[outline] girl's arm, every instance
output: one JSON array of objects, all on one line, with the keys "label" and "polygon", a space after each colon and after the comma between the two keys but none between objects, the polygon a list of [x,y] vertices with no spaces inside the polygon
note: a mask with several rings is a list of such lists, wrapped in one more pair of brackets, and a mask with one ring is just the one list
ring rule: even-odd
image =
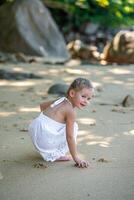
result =
[{"label": "girl's arm", "polygon": [[75,161],[75,160],[77,157],[77,150],[74,137],[74,126],[75,118],[74,113],[68,112],[68,114],[66,120],[66,136],[70,152],[70,154],[71,154],[74,161]]},{"label": "girl's arm", "polygon": [[52,104],[53,101],[47,101],[49,102],[45,102],[41,104],[40,105],[40,110],[43,111]]},{"label": "girl's arm", "polygon": [[84,168],[82,167],[88,167],[88,162],[80,159],[78,156],[77,149],[74,137],[74,129],[75,115],[74,111],[72,112],[73,111],[68,111],[68,113],[66,119],[66,136],[69,149],[71,155],[76,164],[76,166]]}]

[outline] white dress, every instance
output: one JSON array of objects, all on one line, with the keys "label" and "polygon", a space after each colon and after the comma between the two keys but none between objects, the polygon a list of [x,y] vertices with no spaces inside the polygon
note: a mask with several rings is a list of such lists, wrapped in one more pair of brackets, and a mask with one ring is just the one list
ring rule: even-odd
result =
[{"label": "white dress", "polygon": [[[64,155],[69,151],[68,146],[66,139],[66,125],[67,124],[58,122],[43,114],[43,112],[41,112],[39,116],[33,120],[29,126],[29,134],[31,137],[33,143],[39,153],[40,153],[44,160],[53,162],[54,161],[62,156],[66,156]],[[59,104],[65,100],[69,100],[65,97],[63,97],[59,99],[52,104],[51,103],[51,107],[53,107]],[[76,122],[74,124],[74,136],[76,142],[76,140],[78,130],[78,126]]]}]

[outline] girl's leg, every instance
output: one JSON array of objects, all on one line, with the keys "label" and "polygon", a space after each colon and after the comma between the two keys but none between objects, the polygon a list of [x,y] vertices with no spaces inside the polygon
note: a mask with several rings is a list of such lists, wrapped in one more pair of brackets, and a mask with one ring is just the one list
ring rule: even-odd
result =
[{"label": "girl's leg", "polygon": [[56,159],[56,161],[71,161],[72,160],[71,156],[66,155],[64,156],[59,157],[61,158]]}]

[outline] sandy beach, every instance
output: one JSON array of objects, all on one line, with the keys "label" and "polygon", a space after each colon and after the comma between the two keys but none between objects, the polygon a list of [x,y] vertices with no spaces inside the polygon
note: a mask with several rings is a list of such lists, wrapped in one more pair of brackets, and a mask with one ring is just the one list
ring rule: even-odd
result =
[{"label": "sandy beach", "polygon": [[[134,200],[134,154],[133,150],[134,142],[134,106],[126,107],[122,107],[121,103],[127,94],[134,96],[134,65],[124,66],[106,66],[84,65],[77,65],[73,64],[59,65],[39,64],[35,63],[29,64],[19,63],[17,64],[0,64],[0,69],[10,70],[17,72],[34,73],[43,77],[43,79],[9,80],[0,80],[0,199],[4,200],[86,200]],[[77,141],[79,154],[83,159],[87,159],[90,163],[90,167],[86,169],[81,169],[74,167],[74,162],[58,162],[50,163],[44,162],[40,156],[35,150],[27,131],[30,121],[39,114],[39,105],[41,102],[55,98],[55,96],[47,94],[48,88],[55,83],[63,83],[70,84],[73,79],[81,76],[87,78],[92,81],[95,88],[95,95],[88,107],[82,110],[77,110],[77,121],[79,125],[79,132]]]}]

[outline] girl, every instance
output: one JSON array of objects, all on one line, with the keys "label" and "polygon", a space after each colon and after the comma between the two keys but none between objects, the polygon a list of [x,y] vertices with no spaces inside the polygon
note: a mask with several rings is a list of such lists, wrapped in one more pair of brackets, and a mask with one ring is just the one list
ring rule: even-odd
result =
[{"label": "girl", "polygon": [[76,78],[72,83],[69,88],[67,92],[67,96],[59,99],[53,102],[47,102],[40,105],[41,111],[40,115],[32,121],[29,127],[29,133],[32,139],[34,145],[43,158],[44,160],[53,162],[54,161],[67,161],[72,159],[65,154],[69,151],[73,159],[76,164],[76,166],[84,168],[89,166],[88,162],[84,160],[81,160],[78,156],[76,145],[76,138],[77,134],[78,126],[75,121],[76,116],[75,112],[75,108],[81,109],[87,105],[92,97],[93,93],[93,87],[90,81],[86,79],[82,78]]}]

